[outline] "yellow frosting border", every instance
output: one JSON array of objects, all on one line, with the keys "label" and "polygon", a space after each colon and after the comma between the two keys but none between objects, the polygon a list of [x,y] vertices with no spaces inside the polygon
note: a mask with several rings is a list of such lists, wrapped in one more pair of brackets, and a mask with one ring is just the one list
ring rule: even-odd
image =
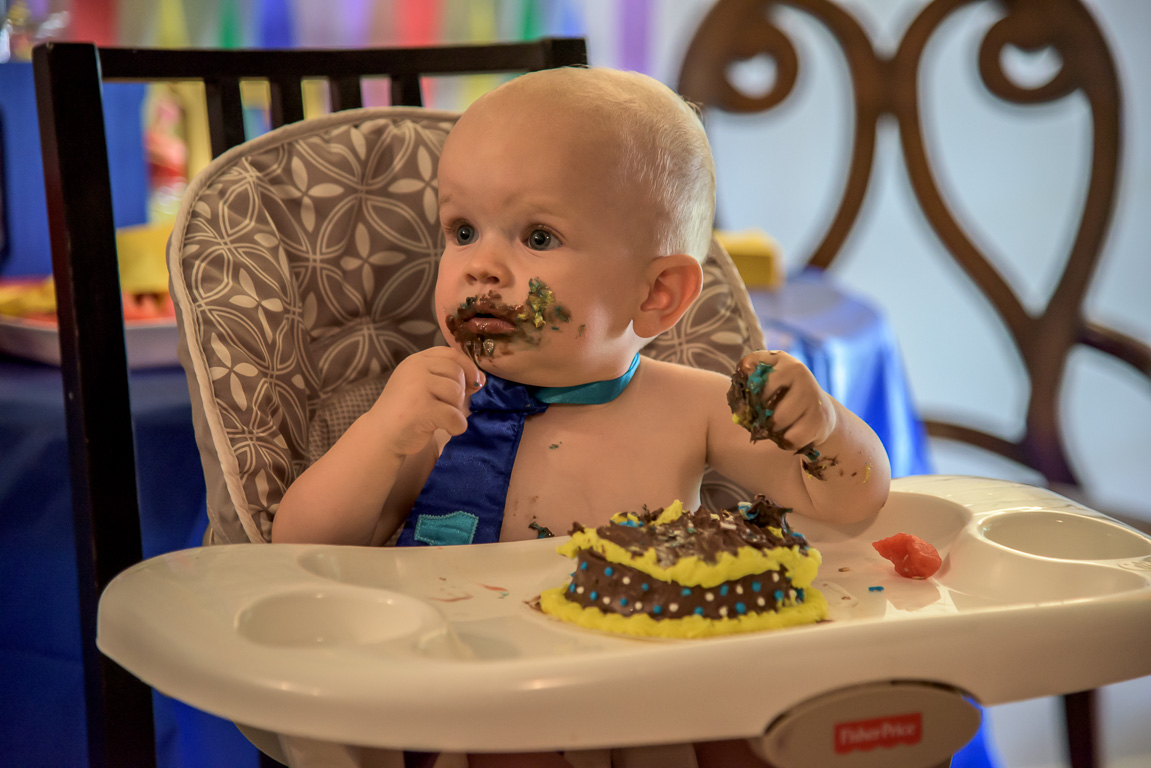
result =
[{"label": "yellow frosting border", "polygon": [[[687,586],[714,587],[725,582],[786,567],[792,586],[807,589],[816,577],[821,563],[821,553],[810,546],[804,552],[798,545],[788,548],[780,547],[765,551],[750,546],[739,548],[735,553],[721,552],[715,563],[707,563],[697,556],[684,557],[669,567],[659,566],[655,550],[647,550],[641,555],[635,554],[615,543],[602,539],[595,530],[586,528],[573,534],[569,541],[557,547],[557,552],[574,560],[583,549],[591,549],[610,562],[629,566],[658,579]],[[661,525],[675,520],[683,514],[682,505],[678,500],[663,511],[654,524]],[[633,513],[621,513],[612,518],[616,523],[625,519],[639,520]]]},{"label": "yellow frosting border", "polygon": [[818,622],[827,617],[828,605],[822,593],[813,588],[805,588],[805,602],[785,606],[777,611],[747,614],[731,618],[711,619],[694,614],[681,618],[669,618],[657,620],[646,614],[627,616],[604,612],[594,607],[585,607],[566,599],[565,586],[546,590],[541,594],[539,605],[543,612],[558,619],[586,628],[636,636],[692,639],[782,628]]}]

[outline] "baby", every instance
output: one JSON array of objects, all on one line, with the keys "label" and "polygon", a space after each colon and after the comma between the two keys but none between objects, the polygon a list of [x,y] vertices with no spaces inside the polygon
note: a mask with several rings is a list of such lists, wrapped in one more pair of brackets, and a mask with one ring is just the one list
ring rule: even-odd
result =
[{"label": "baby", "polygon": [[[434,296],[441,329],[452,344],[412,354],[397,366],[374,406],[289,488],[273,519],[273,541],[383,544],[406,523],[400,544],[533,539],[541,528],[565,534],[575,520],[594,528],[619,511],[666,506],[678,498],[688,509],[699,506],[701,479],[708,464],[744,488],[811,517],[850,524],[874,515],[887,499],[890,471],[883,445],[863,422],[824,392],[806,367],[783,352],[758,352],[740,363],[749,372],[762,362],[773,366],[767,394],[788,387],[774,409],[774,428],[790,451],[770,440],[755,441],[731,418],[727,376],[637,356],[647,342],[676,324],[699,294],[714,214],[715,180],[709,145],[697,113],[671,90],[645,75],[596,69],[559,69],[523,75],[485,95],[464,113],[444,144],[438,175],[440,216],[446,240]],[[510,382],[529,386],[527,399],[546,402],[524,417],[507,417],[512,442],[505,469],[482,455],[490,424],[505,418],[475,404],[503,392]],[[493,496],[494,516],[447,500],[459,480],[473,481],[462,492]],[[808,446],[836,462],[834,471],[807,473],[799,448]],[[480,448],[465,454],[469,439]]]}]

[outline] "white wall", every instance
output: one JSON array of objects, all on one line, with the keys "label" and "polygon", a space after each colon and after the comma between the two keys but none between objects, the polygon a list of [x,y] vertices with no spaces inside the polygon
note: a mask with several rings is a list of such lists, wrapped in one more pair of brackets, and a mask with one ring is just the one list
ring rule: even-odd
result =
[{"label": "white wall", "polygon": [[[1084,97],[1076,94],[1052,104],[1024,107],[999,102],[981,89],[974,58],[983,34],[998,17],[993,3],[977,3],[953,15],[928,46],[922,78],[931,96],[922,102],[932,160],[949,203],[983,251],[991,255],[1028,308],[1041,308],[1057,279],[1082,209],[1091,138],[1090,118]],[[869,297],[889,314],[900,339],[915,397],[923,409],[968,420],[1011,438],[1020,430],[1027,392],[1023,371],[1004,330],[940,246],[917,210],[899,155],[894,125],[883,125],[867,204],[835,267],[835,276],[848,288]],[[761,227],[781,241],[789,265],[798,265],[815,246],[838,198],[850,139],[851,109],[846,67],[824,27],[801,12],[784,8],[777,18],[799,48],[800,80],[789,99],[770,113],[755,116],[709,115],[709,128],[718,165],[720,224],[726,228]],[[1093,0],[1089,5],[1114,49],[1125,99],[1123,173],[1113,228],[1086,303],[1087,314],[1144,340],[1151,339],[1151,95],[1150,3],[1145,0]],[[1151,475],[1143,465],[1151,453],[1151,387],[1121,365],[1085,349],[1072,355],[1063,401],[1066,436],[1075,447],[1073,463],[1099,505],[1151,517]],[[657,26],[650,73],[674,86],[684,49],[710,1],[672,2],[655,2]],[[925,0],[870,0],[843,4],[866,26],[875,44],[890,50]],[[587,1],[591,64],[612,66],[617,45],[614,2]],[[937,442],[935,459],[939,472],[1005,475],[1036,481],[1006,463]],[[1042,80],[1059,62],[1049,53],[1011,60],[1021,79]],[[751,64],[742,74],[754,84],[758,70]]]}]

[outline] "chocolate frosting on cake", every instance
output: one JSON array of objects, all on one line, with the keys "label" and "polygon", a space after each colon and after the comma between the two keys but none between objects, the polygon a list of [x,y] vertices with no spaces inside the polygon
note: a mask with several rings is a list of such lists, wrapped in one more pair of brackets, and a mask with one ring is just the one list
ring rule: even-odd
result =
[{"label": "chocolate frosting on cake", "polygon": [[565,597],[570,601],[586,607],[594,607],[604,612],[623,615],[646,614],[657,620],[673,619],[694,615],[709,619],[736,617],[753,612],[775,611],[788,604],[802,603],[805,598],[805,589],[792,587],[786,567],[729,581],[712,588],[683,586],[656,579],[632,567],[609,562],[594,551],[585,550],[577,557],[577,567]]},{"label": "chocolate frosting on cake", "polygon": [[[806,549],[807,543],[803,536],[792,532],[786,521],[786,514],[791,510],[774,504],[761,495],[751,504],[736,509],[713,512],[702,509],[682,514],[678,519],[658,525],[654,524],[664,510],[642,512],[597,529],[600,538],[616,544],[639,556],[652,549],[660,566],[667,567],[684,558],[694,556],[710,563],[716,562],[721,552],[733,552],[743,546],[761,550],[797,546]],[[572,533],[585,529],[577,524]]]},{"label": "chocolate frosting on cake", "polygon": [[632,635],[684,638],[703,637],[808,624],[826,619],[827,601],[812,584],[822,556],[787,525],[786,515],[789,511],[758,495],[753,503],[722,511],[686,511],[678,501],[663,509],[616,514],[607,525],[592,529],[576,524],[569,540],[556,549],[575,560],[576,566],[567,584],[541,592],[539,607],[545,613],[581,626]]}]

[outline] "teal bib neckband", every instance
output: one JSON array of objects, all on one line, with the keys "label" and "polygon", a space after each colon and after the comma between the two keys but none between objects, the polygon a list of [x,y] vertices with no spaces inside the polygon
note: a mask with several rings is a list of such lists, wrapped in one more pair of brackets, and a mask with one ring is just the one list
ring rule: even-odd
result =
[{"label": "teal bib neckband", "polygon": [[639,365],[641,355],[637,353],[626,372],[618,378],[565,387],[529,387],[529,392],[540,402],[550,404],[574,404],[587,405],[607,403],[613,400],[626,389]]}]

